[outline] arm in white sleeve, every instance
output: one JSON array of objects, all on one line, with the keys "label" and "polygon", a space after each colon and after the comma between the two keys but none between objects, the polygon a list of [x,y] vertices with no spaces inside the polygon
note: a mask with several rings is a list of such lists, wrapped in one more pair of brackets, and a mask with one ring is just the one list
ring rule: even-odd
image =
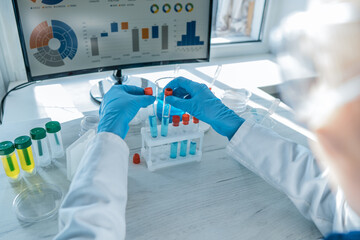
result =
[{"label": "arm in white sleeve", "polygon": [[90,143],[74,177],[69,190],[59,211],[59,234],[54,238],[58,240],[71,239],[112,239],[117,240],[125,238],[125,213],[127,198],[127,192],[128,162],[129,150],[125,142],[118,136],[114,134],[105,132],[97,134],[94,140]]},{"label": "arm in white sleeve", "polygon": [[354,215],[352,210],[338,197],[340,192],[332,194],[326,174],[320,170],[312,153],[308,148],[290,141],[280,136],[271,130],[265,128],[251,121],[245,121],[231,140],[227,148],[228,154],[243,165],[261,177],[269,183],[286,194],[299,210],[302,215],[314,222],[323,235],[326,235],[333,231],[338,231],[345,232],[350,230],[360,224],[360,220],[359,216]]}]

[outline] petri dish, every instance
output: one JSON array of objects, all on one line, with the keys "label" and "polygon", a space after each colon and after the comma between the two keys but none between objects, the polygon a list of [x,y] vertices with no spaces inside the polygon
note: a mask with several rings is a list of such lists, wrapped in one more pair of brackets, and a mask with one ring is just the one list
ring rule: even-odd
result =
[{"label": "petri dish", "polygon": [[221,99],[223,103],[224,104],[231,109],[237,114],[239,115],[245,111],[247,106],[247,104],[251,96],[251,92],[245,89],[234,89],[230,90],[226,90],[223,95],[222,99]]},{"label": "petri dish", "polygon": [[25,222],[37,222],[45,220],[50,218],[57,213],[63,198],[63,194],[61,190],[58,186],[50,184],[36,184],[25,189],[16,196],[13,202],[13,208],[15,212],[18,219]]},{"label": "petri dish", "polygon": [[268,111],[264,109],[258,108],[253,108],[249,111],[245,112],[239,116],[247,120],[250,120],[254,121],[259,124],[263,125],[264,127],[272,129],[275,125],[275,123],[272,118],[268,115]]}]

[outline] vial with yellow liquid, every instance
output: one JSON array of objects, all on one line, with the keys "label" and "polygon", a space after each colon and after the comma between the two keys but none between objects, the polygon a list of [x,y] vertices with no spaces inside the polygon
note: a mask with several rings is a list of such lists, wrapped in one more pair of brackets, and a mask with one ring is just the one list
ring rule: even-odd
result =
[{"label": "vial with yellow liquid", "polygon": [[36,173],[35,165],[32,148],[31,146],[32,144],[31,138],[28,136],[20,136],[14,140],[15,146],[17,150],[18,155],[20,162],[21,168],[27,173],[31,175]]},{"label": "vial with yellow liquid", "polygon": [[0,157],[6,174],[9,178],[10,181],[17,181],[21,179],[20,172],[20,170],[15,152],[15,148],[12,142],[8,141],[5,141],[0,143]]}]

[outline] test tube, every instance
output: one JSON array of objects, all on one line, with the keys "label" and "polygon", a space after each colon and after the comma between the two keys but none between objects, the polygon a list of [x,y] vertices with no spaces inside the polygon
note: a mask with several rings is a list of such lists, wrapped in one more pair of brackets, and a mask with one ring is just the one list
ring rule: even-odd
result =
[{"label": "test tube", "polygon": [[48,134],[49,144],[50,142],[51,157],[54,158],[60,158],[64,156],[64,152],[61,134],[60,129],[61,131],[61,126],[59,122],[55,121],[51,121],[47,123],[46,123],[45,127]]},{"label": "test tube", "polygon": [[[170,153],[170,158],[175,159],[177,156],[178,142],[173,142],[172,144],[171,142]],[[176,115],[174,116],[173,116],[172,120],[174,129],[174,133],[177,133],[177,128],[179,127],[180,117],[181,116]]]},{"label": "test tube", "polygon": [[[154,102],[151,106],[152,110],[150,115],[149,116],[149,120],[150,132],[152,137],[155,138],[158,136],[157,125],[156,113],[155,108],[155,104]],[[153,95],[153,89],[150,87],[148,87],[144,89],[145,95]]]},{"label": "test tube", "polygon": [[17,181],[21,179],[20,173],[20,169],[18,164],[17,159],[15,152],[15,148],[12,142],[8,141],[5,141],[0,143],[0,156],[5,172],[5,173],[9,178],[10,181]]},{"label": "test tube", "polygon": [[49,149],[46,136],[46,131],[44,128],[38,127],[40,128],[35,128],[30,130],[30,135],[34,143],[34,149],[35,155],[37,162],[41,167],[45,167],[51,164],[51,158]]},{"label": "test tube", "polygon": [[166,98],[167,96],[171,96],[173,94],[173,90],[170,88],[166,88],[164,92],[163,106],[162,115],[161,135],[161,136],[166,137],[168,133],[168,127],[170,114],[171,106],[170,104],[166,103]]},{"label": "test tube", "polygon": [[35,165],[32,148],[32,142],[30,137],[28,136],[20,136],[14,140],[15,147],[17,150],[18,155],[20,162],[21,167],[26,173],[31,174],[35,174],[36,172]]},{"label": "test tube", "polygon": [[[188,140],[184,140],[181,142],[180,149],[180,156],[185,157],[187,154],[187,146]],[[182,119],[183,117],[183,124],[186,132],[186,129],[188,126],[190,118],[190,115],[188,114],[183,114]]]},{"label": "test tube", "polygon": [[[196,155],[197,143],[194,138],[190,143],[190,145],[189,154],[194,155]],[[198,119],[194,117],[193,118],[193,123],[195,126],[194,130],[197,131],[199,130],[199,119]]]}]

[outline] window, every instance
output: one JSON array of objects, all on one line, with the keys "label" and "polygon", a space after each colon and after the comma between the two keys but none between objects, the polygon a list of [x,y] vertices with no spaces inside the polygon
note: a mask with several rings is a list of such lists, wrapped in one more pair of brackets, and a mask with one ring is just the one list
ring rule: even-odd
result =
[{"label": "window", "polygon": [[261,41],[263,24],[266,7],[266,0],[215,0],[214,3],[213,19],[212,32],[212,38],[211,42],[213,45],[230,43],[251,42],[256,42]]}]

